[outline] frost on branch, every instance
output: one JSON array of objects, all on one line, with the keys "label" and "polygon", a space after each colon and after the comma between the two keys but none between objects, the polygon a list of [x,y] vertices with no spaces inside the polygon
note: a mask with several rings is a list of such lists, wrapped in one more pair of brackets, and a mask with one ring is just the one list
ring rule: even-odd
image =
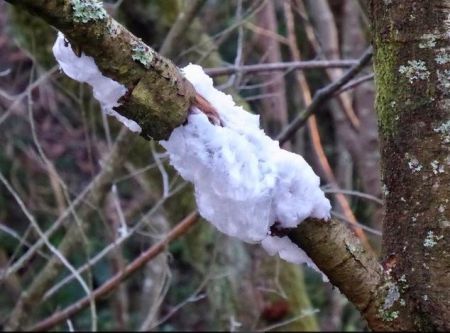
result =
[{"label": "frost on branch", "polygon": [[127,92],[126,87],[111,79],[102,75],[93,58],[83,54],[79,57],[74,53],[70,45],[65,39],[63,33],[58,33],[57,39],[53,47],[53,53],[61,68],[67,76],[77,81],[89,84],[93,89],[94,97],[100,102],[103,112],[114,117],[121,122],[133,132],[140,133],[142,129],[136,122],[121,115],[116,111],[113,108],[119,105],[117,101]]},{"label": "frost on branch", "polygon": [[224,233],[250,243],[262,243],[263,247],[272,255],[278,253],[284,259],[295,263],[308,262],[306,254],[286,237],[280,238],[271,235],[270,228],[277,222],[281,228],[294,228],[302,221],[309,217],[329,219],[330,204],[319,187],[320,183],[319,178],[301,156],[281,149],[278,142],[271,139],[259,128],[259,116],[250,114],[235,104],[231,97],[215,89],[211,78],[206,75],[200,66],[190,65],[183,69],[185,76],[193,85],[198,93],[211,103],[219,113],[223,126],[215,126],[210,123],[205,115],[197,110],[189,116],[187,124],[175,129],[168,140],[159,142],[169,151],[171,163],[178,171],[182,177],[194,184],[196,199],[200,214]]}]

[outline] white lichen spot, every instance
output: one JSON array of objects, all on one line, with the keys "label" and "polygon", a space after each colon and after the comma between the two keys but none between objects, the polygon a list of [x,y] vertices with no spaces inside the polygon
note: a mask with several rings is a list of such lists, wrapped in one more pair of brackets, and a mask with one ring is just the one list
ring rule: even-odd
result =
[{"label": "white lichen spot", "polygon": [[74,21],[80,23],[87,23],[91,21],[102,20],[107,17],[107,11],[103,8],[102,3],[96,0],[71,0],[71,3],[73,11]]},{"label": "white lichen spot", "polygon": [[408,160],[408,165],[410,169],[414,173],[421,171],[423,168],[423,167],[419,161],[415,157],[411,157],[407,152],[405,155],[405,156]]},{"label": "white lichen spot", "polygon": [[110,20],[109,24],[108,25],[108,31],[111,36],[111,37],[115,38],[120,34],[121,30],[121,25],[114,20]]},{"label": "white lichen spot", "polygon": [[139,42],[132,44],[132,59],[139,62],[147,68],[149,68],[154,58],[154,54],[155,52],[149,47],[143,43]]},{"label": "white lichen spot", "polygon": [[433,34],[423,34],[420,39],[423,41],[420,43],[419,44],[419,48],[425,49],[426,48],[432,48],[436,46],[436,42],[437,36]]},{"label": "white lichen spot", "polygon": [[406,202],[406,200],[403,196],[402,198],[401,196],[400,201],[405,202]]},{"label": "white lichen spot", "polygon": [[396,301],[400,298],[400,293],[398,287],[395,283],[391,283],[390,282],[389,287],[383,306],[383,309],[386,310],[392,307]]},{"label": "white lichen spot", "polygon": [[401,306],[405,306],[406,304],[405,300],[404,299],[400,299],[399,303],[400,303]]},{"label": "white lichen spot", "polygon": [[432,170],[435,175],[439,173],[444,173],[444,165],[439,163],[437,160],[433,160],[430,164],[432,166]]},{"label": "white lichen spot", "polygon": [[396,106],[396,101],[392,101],[390,104],[392,108],[395,108]]},{"label": "white lichen spot", "polygon": [[435,62],[440,65],[442,65],[446,64],[450,62],[450,53],[448,53],[446,49],[442,48],[438,50],[438,53],[435,58]]},{"label": "white lichen spot", "polygon": [[405,75],[408,79],[411,84],[415,82],[413,81],[420,80],[426,80],[430,77],[430,73],[427,68],[425,62],[421,60],[410,60],[407,65],[401,65],[399,69],[400,73]]},{"label": "white lichen spot", "polygon": [[427,235],[423,243],[424,246],[430,248],[434,247],[436,245],[439,240],[443,239],[443,236],[436,236],[433,231],[428,231]]},{"label": "white lichen spot", "polygon": [[378,314],[383,320],[389,322],[393,321],[398,318],[399,314],[399,311],[386,311],[382,309],[379,309]]},{"label": "white lichen spot", "polygon": [[439,223],[442,228],[450,228],[450,221],[446,220],[441,220]]},{"label": "white lichen spot", "polygon": [[428,301],[429,297],[428,299],[428,294],[427,296],[426,294],[422,296],[422,298],[424,301]]},{"label": "white lichen spot", "polygon": [[383,184],[382,187],[382,191],[385,197],[387,197],[389,194],[390,193],[388,189],[386,184]]},{"label": "white lichen spot", "polygon": [[403,274],[399,279],[398,281],[402,283],[406,283],[407,282],[405,274]]},{"label": "white lichen spot", "polygon": [[439,127],[435,128],[434,127],[434,132],[441,134],[442,134],[443,138],[443,143],[450,143],[450,120],[440,125]]},{"label": "white lichen spot", "polygon": [[442,90],[446,90],[446,91],[450,89],[450,70],[445,70],[441,72],[440,70],[437,70],[437,76],[439,84],[439,86]]}]

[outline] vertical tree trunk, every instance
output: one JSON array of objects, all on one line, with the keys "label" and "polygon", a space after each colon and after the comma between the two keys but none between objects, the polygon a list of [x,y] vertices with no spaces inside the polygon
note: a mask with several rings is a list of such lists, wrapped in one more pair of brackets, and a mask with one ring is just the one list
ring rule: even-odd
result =
[{"label": "vertical tree trunk", "polygon": [[382,169],[386,199],[386,211],[383,234],[384,266],[394,282],[382,309],[389,320],[396,320],[396,306],[407,306],[418,330],[450,331],[450,245],[448,241],[450,232],[450,160],[449,156],[450,140],[450,42],[448,32],[449,28],[450,0],[413,1],[407,0],[371,0],[370,4],[373,24],[377,91],[376,104],[379,120],[379,129],[381,141]]},{"label": "vertical tree trunk", "polygon": [[[283,127],[287,125],[288,121],[288,113],[286,97],[286,89],[283,72],[281,71],[260,76],[270,84],[262,86],[262,93],[271,95],[261,100],[261,103],[264,121],[266,124],[265,128],[269,135],[274,135],[280,132]],[[255,45],[260,52],[263,53],[264,61],[271,63],[281,62],[282,58],[280,44],[273,36],[260,34],[257,39]],[[275,9],[276,2],[269,1],[264,6],[256,15],[256,22],[259,27],[274,34],[277,34],[278,24]]]}]

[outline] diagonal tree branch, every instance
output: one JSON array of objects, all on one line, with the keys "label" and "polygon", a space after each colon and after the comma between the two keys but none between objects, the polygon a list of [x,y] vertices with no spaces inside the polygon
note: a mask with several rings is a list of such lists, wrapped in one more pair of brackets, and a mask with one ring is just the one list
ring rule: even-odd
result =
[{"label": "diagonal tree branch", "polygon": [[102,74],[124,85],[129,90],[117,111],[125,117],[135,120],[142,128],[142,136],[146,138],[163,139],[168,138],[172,130],[183,123],[186,119],[188,110],[195,96],[195,90],[171,61],[157,53],[109,16],[103,8],[93,1],[81,1],[62,0],[58,1],[30,0],[6,0],[11,4],[21,7],[37,15],[62,32],[76,50],[94,58]]},{"label": "diagonal tree branch", "polygon": [[327,101],[334,96],[336,92],[351,80],[369,63],[374,51],[370,46],[355,65],[350,68],[342,77],[323,88],[319,89],[316,93],[311,103],[305,111],[297,116],[281,134],[277,138],[281,144],[285,142],[299,129],[303,126],[311,115],[318,111],[321,106]]},{"label": "diagonal tree branch", "polygon": [[413,331],[412,321],[404,309],[400,309],[393,319],[385,315],[382,310],[392,286],[389,275],[378,262],[375,256],[367,252],[352,231],[343,224],[335,220],[325,221],[314,219],[308,219],[300,224],[297,228],[288,232],[289,238],[306,252],[313,261],[329,279],[331,283],[335,286],[354,304],[373,331],[396,331],[400,330]]}]

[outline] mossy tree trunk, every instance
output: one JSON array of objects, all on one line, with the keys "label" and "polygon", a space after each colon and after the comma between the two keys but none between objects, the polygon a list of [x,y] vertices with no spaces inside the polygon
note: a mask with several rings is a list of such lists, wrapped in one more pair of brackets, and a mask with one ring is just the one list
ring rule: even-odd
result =
[{"label": "mossy tree trunk", "polygon": [[382,160],[382,169],[386,201],[386,213],[383,226],[383,243],[384,267],[398,287],[392,289],[391,305],[388,310],[394,321],[399,307],[407,307],[418,330],[450,331],[450,245],[448,241],[450,233],[450,71],[450,46],[449,29],[450,1],[442,0],[416,1],[406,0],[371,0],[377,92],[376,104],[379,120]]}]

